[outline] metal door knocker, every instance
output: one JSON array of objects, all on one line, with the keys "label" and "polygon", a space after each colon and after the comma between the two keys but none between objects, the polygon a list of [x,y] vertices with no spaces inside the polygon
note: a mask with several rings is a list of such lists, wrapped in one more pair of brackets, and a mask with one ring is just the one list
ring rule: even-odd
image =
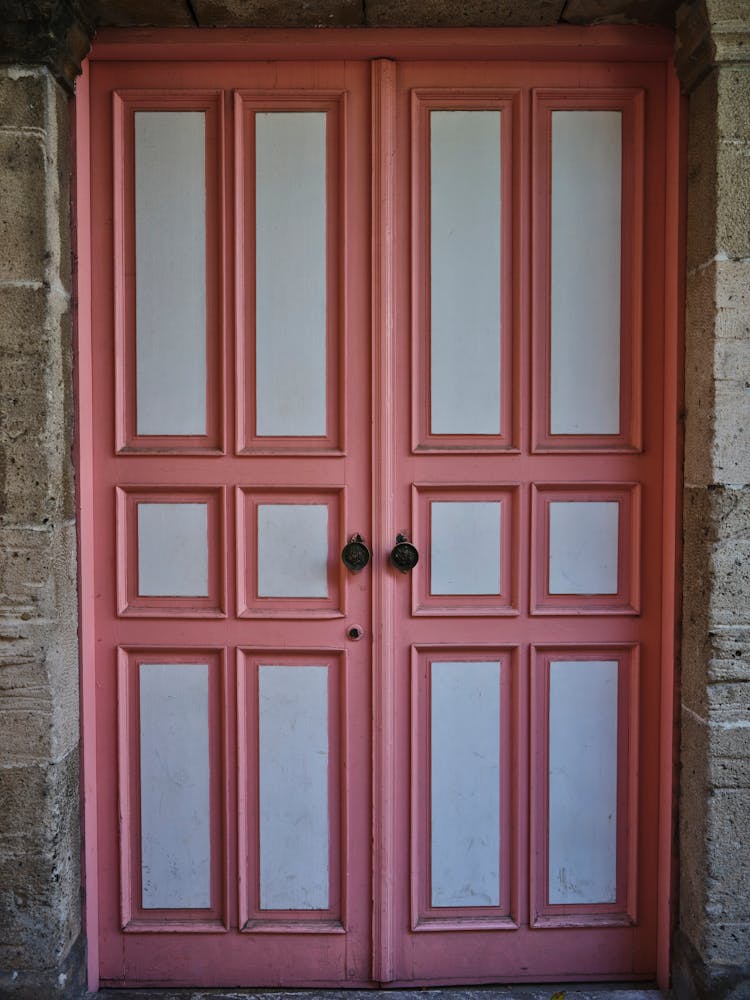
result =
[{"label": "metal door knocker", "polygon": [[396,539],[396,544],[390,554],[391,564],[402,573],[407,573],[417,565],[419,557],[416,547],[410,542],[405,534],[399,533]]},{"label": "metal door knocker", "polygon": [[359,534],[355,534],[344,547],[341,553],[341,557],[344,564],[351,573],[355,574],[361,572],[366,566],[370,560],[370,551]]}]

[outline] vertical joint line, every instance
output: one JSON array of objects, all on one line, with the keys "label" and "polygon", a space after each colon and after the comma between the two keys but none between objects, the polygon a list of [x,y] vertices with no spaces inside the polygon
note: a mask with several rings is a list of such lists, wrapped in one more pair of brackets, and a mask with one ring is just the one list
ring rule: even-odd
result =
[{"label": "vertical joint line", "polygon": [[[379,59],[372,62],[372,137],[373,159],[372,222],[372,332],[373,426],[372,449],[373,471],[373,541],[376,552],[387,548],[390,534],[394,493],[393,417],[394,283],[394,170],[396,66],[392,60]],[[381,984],[393,981],[393,887],[391,875],[395,841],[393,788],[394,748],[393,601],[391,575],[384,573],[373,590],[373,621],[380,624],[373,646],[372,691],[374,708],[372,737],[373,837],[373,908],[372,913],[373,979]]]}]

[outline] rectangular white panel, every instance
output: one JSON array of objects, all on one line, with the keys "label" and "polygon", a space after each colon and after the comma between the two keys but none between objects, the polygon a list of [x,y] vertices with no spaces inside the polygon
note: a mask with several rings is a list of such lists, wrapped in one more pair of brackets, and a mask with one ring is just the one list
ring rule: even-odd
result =
[{"label": "rectangular white panel", "polygon": [[501,114],[497,111],[431,111],[430,115],[431,199],[430,237],[431,273],[431,430],[433,434],[500,434],[500,376],[501,340],[500,237],[501,230],[500,157]]},{"label": "rectangular white panel", "polygon": [[144,908],[208,908],[211,904],[211,857],[209,771],[208,664],[144,663],[140,665],[140,771],[142,904]]},{"label": "rectangular white panel", "polygon": [[137,433],[145,435],[202,435],[206,433],[206,245],[205,116],[203,112],[140,111],[135,113],[135,236]]},{"label": "rectangular white panel", "polygon": [[260,905],[265,910],[303,909],[308,910],[326,909],[329,904],[328,727],[328,672],[326,666],[287,666],[261,665],[259,669]]},{"label": "rectangular white panel", "polygon": [[326,434],[326,114],[322,112],[257,113],[256,117],[256,411],[257,433],[261,436],[313,436]]},{"label": "rectangular white panel", "polygon": [[258,509],[258,595],[262,597],[328,597],[328,505],[296,504],[259,504]]},{"label": "rectangular white panel", "polygon": [[560,661],[550,663],[549,777],[549,904],[603,903],[616,901],[618,695],[617,686],[618,665],[616,661]]},{"label": "rectangular white panel", "polygon": [[616,594],[618,590],[619,503],[612,501],[598,502],[561,501],[549,503],[549,594]]},{"label": "rectangular white panel", "polygon": [[149,503],[137,504],[138,564],[138,594],[142,596],[208,596],[208,509],[205,503]]},{"label": "rectangular white panel", "polygon": [[501,503],[492,501],[470,502],[433,502],[431,504],[431,593],[456,595],[465,594],[499,594],[501,574]]},{"label": "rectangular white panel", "polygon": [[620,428],[621,167],[622,145],[622,116],[620,111],[553,111],[552,116],[551,279],[551,434],[618,434]]},{"label": "rectangular white panel", "polygon": [[431,666],[431,860],[432,906],[499,906],[500,877],[500,662],[433,662]]}]

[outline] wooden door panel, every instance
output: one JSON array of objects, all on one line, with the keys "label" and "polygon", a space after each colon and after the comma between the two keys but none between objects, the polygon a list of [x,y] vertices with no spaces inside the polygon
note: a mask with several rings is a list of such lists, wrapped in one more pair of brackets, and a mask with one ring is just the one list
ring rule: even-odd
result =
[{"label": "wooden door panel", "polygon": [[[369,366],[358,338],[368,339],[369,177],[367,153],[368,77],[365,65],[335,63],[324,66],[190,66],[177,80],[168,66],[95,66],[93,87],[96,237],[94,310],[98,335],[94,384],[97,545],[97,683],[99,687],[101,958],[103,983],[211,985],[369,982],[370,770],[369,569],[356,579],[344,569],[339,554],[348,536],[369,533],[369,393],[342,395],[345,378],[366,386]],[[366,641],[352,642],[346,632],[357,623]]]},{"label": "wooden door panel", "polygon": [[[411,714],[397,711],[395,772],[411,763],[410,779],[398,785],[396,815],[402,818],[394,854],[401,890],[396,897],[394,982],[539,979],[571,976],[649,977],[654,969],[655,839],[645,832],[656,819],[657,781],[637,766],[657,753],[658,732],[642,709],[658,703],[660,570],[646,567],[643,553],[658,550],[661,503],[661,396],[646,394],[641,383],[663,370],[659,312],[645,309],[663,265],[658,215],[647,212],[643,184],[654,202],[663,198],[663,81],[653,69],[637,66],[535,67],[400,63],[393,120],[398,146],[412,151],[397,167],[398,222],[412,237],[397,244],[395,494],[393,530],[407,534],[421,554],[411,580],[392,578],[397,628],[393,665],[397,705],[411,698]],[[456,685],[451,729],[440,700],[441,669]],[[499,715],[494,674],[476,682],[482,670],[501,661],[503,684]],[[452,785],[447,744],[465,769],[465,782]],[[454,848],[456,888],[444,856],[449,842]],[[448,287],[462,308],[453,312],[443,302]],[[476,648],[498,650],[496,661]]]}]

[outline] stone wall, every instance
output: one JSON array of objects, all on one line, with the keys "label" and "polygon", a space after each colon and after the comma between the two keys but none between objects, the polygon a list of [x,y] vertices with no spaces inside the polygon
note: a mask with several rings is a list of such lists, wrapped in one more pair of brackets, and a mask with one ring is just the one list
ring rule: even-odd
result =
[{"label": "stone wall", "polygon": [[0,450],[0,873],[0,995],[50,997],[69,989],[81,965],[75,946],[80,936],[80,900],[78,754],[78,665],[73,465],[71,456],[73,411],[69,194],[69,126],[67,97],[46,68],[0,67]]},{"label": "stone wall", "polygon": [[[0,831],[0,997],[79,996],[83,971],[80,919],[77,638],[72,418],[67,90],[71,89],[94,22],[182,24],[355,24],[530,24],[670,21],[674,0],[466,0],[458,5],[438,0],[323,0],[307,4],[265,0],[0,0],[0,135]],[[678,18],[677,63],[690,103],[686,375],[685,523],[680,805],[679,925],[675,945],[675,987],[679,998],[750,998],[750,586],[750,0],[697,0],[683,7]]]},{"label": "stone wall", "polygon": [[690,97],[689,120],[686,339],[686,422],[682,679],[682,762],[680,786],[680,877],[679,928],[676,945],[675,988],[679,997],[750,997],[750,595],[750,4],[745,0],[710,0],[683,8],[678,21],[677,64]]}]

